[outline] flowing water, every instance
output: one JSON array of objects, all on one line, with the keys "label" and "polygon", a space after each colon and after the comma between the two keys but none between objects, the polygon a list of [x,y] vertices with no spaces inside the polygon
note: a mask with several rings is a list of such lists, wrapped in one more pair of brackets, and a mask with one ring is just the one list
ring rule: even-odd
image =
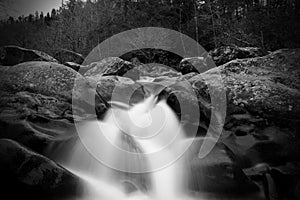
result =
[{"label": "flowing water", "polygon": [[67,200],[196,200],[243,200],[262,199],[261,194],[252,196],[235,197],[222,194],[191,192],[187,187],[187,181],[189,164],[181,154],[185,151],[183,144],[190,140],[185,138],[184,132],[176,116],[164,100],[158,101],[153,95],[142,102],[133,106],[129,107],[122,103],[114,102],[112,107],[107,113],[105,118],[100,121],[90,121],[81,123],[77,128],[78,137],[72,141],[65,142],[58,147],[49,147],[50,156],[73,173],[80,177],[83,183],[83,191],[81,191],[82,196]]},{"label": "flowing water", "polygon": [[106,115],[102,121],[92,121],[83,123],[79,129],[79,138],[73,143],[64,146],[55,157],[63,166],[81,178],[84,183],[84,190],[83,195],[79,200],[118,200],[151,199],[155,200],[178,199],[190,199],[185,193],[185,185],[184,162],[178,156],[182,150],[180,143],[184,138],[184,134],[176,116],[163,99],[159,103],[154,96],[151,96],[143,102],[128,108],[116,103]]}]

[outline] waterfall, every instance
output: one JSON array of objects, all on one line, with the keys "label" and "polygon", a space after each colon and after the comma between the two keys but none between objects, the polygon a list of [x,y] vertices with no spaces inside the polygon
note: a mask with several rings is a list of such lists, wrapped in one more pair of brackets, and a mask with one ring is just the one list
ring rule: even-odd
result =
[{"label": "waterfall", "polygon": [[85,189],[83,196],[80,200],[118,200],[151,199],[155,200],[182,199],[190,199],[185,193],[185,171],[183,159],[178,156],[183,150],[180,144],[184,138],[184,134],[180,124],[176,116],[164,100],[157,102],[157,97],[151,96],[142,102],[127,109],[121,108],[118,106],[112,106],[111,110],[107,112],[106,117],[101,121],[96,121],[84,122],[79,129],[79,137],[74,143],[67,145],[60,151],[58,161],[66,168],[78,176],[84,181]]}]

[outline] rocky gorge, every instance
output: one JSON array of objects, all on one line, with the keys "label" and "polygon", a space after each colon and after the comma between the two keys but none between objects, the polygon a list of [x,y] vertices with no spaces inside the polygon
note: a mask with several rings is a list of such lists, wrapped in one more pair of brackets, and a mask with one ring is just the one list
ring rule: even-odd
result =
[{"label": "rocky gorge", "polygon": [[[0,131],[0,171],[1,175],[0,188],[14,200],[20,197],[34,199],[58,199],[66,197],[74,197],[80,195],[82,184],[81,179],[53,160],[47,150],[50,145],[60,145],[63,141],[74,140],[77,136],[73,121],[84,121],[93,118],[101,119],[110,107],[113,92],[117,85],[118,93],[114,98],[120,101],[125,94],[132,93],[129,104],[136,104],[157,90],[159,97],[166,98],[169,105],[186,126],[186,134],[189,135],[189,126],[197,125],[197,136],[190,149],[190,178],[188,183],[191,191],[213,193],[221,195],[236,196],[240,199],[259,193],[261,199],[271,200],[276,199],[292,200],[300,199],[300,138],[299,134],[300,112],[300,49],[282,49],[272,52],[265,52],[257,48],[223,47],[210,52],[210,56],[217,66],[200,73],[193,67],[194,63],[207,62],[201,57],[185,58],[180,61],[170,60],[171,68],[162,68],[154,64],[145,66],[141,63],[116,57],[110,57],[86,66],[82,65],[83,57],[74,52],[61,51],[56,59],[42,52],[11,46],[1,47],[0,68]],[[198,137],[206,134],[211,118],[211,101],[209,87],[218,87],[215,81],[218,74],[221,75],[223,88],[226,93],[226,116],[222,133],[216,145],[205,158],[201,159],[196,155],[204,139]],[[157,88],[147,89],[137,80],[150,79],[154,83],[170,82],[177,87],[182,81],[189,83],[197,98],[178,87]],[[183,116],[180,112],[179,101],[200,107],[200,121],[192,116]],[[81,96],[95,95],[95,106]],[[74,91],[75,78],[78,95]],[[164,59],[164,65],[169,63]],[[76,101],[76,106],[71,104]]]}]

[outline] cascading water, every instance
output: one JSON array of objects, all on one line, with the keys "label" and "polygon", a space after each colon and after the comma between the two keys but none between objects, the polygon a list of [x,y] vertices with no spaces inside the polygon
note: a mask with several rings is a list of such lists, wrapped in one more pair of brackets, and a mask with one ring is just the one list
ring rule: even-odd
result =
[{"label": "cascading water", "polygon": [[[157,103],[155,96],[151,96],[143,102],[133,106],[128,109],[113,107],[107,114],[103,121],[94,121],[82,123],[79,138],[74,144],[65,146],[56,158],[62,165],[84,180],[85,185],[85,189],[82,200],[121,200],[125,199],[129,200],[140,199],[169,200],[174,199],[192,199],[185,195],[185,184],[184,164],[183,160],[176,157],[182,151],[181,142],[184,138],[179,121],[164,99]],[[121,153],[125,151],[135,153],[136,157]],[[135,189],[126,190],[126,186]],[[112,166],[117,166],[115,170]]]}]

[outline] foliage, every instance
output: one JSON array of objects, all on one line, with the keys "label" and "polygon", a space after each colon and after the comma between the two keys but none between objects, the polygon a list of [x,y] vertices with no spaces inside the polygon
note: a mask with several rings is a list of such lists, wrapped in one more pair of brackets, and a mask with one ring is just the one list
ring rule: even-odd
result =
[{"label": "foliage", "polygon": [[53,9],[51,12],[46,14],[37,12],[28,16],[21,16],[17,19],[10,17],[6,20],[2,21],[0,25],[0,45],[17,45],[22,47],[31,48],[44,51],[52,55],[61,48],[68,49],[86,55],[99,43],[113,35],[132,28],[152,26],[168,28],[181,32],[188,35],[196,40],[208,50],[224,45],[255,46],[268,50],[273,50],[281,48],[296,47],[300,46],[300,0],[281,1],[261,0],[233,0],[229,1],[223,0],[92,0],[83,1],[79,0],[69,0],[57,10]]}]

